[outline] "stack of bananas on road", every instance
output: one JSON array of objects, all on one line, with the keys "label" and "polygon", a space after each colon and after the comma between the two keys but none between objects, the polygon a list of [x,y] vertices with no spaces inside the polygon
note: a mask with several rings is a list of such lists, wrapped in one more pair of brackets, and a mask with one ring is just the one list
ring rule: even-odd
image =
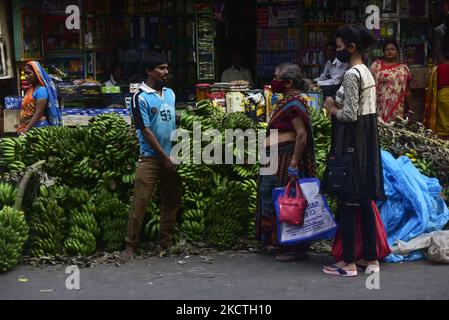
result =
[{"label": "stack of bananas on road", "polygon": [[211,199],[206,197],[206,195],[201,192],[192,192],[188,193],[184,193],[183,205],[186,209],[183,211],[182,220],[180,228],[187,240],[194,242],[199,242],[204,241],[205,237],[205,218],[208,211],[208,207],[211,202]]},{"label": "stack of bananas on road", "polygon": [[[209,165],[192,163],[188,164],[181,164],[178,170],[178,175],[182,178],[184,190],[183,203],[183,213],[180,231],[187,239],[194,242],[207,241],[210,245],[222,248],[232,248],[240,238],[249,236],[253,237],[255,233],[255,226],[254,219],[256,208],[256,195],[257,191],[256,182],[259,172],[259,164]],[[233,130],[240,129],[244,131],[248,129],[254,129],[256,133],[258,129],[264,130],[243,113],[235,113],[227,114],[212,106],[209,101],[201,101],[197,108],[184,114],[181,118],[181,127],[188,131],[192,131],[194,122],[201,122],[202,130],[215,129],[222,133],[221,142],[225,151],[225,129]],[[235,144],[233,151],[234,156],[240,155],[247,157],[249,152],[248,147],[243,151],[238,149]],[[203,142],[203,148],[211,142]]]},{"label": "stack of bananas on road", "polygon": [[30,247],[30,256],[34,257],[53,256],[62,253],[62,247],[66,232],[66,225],[67,221],[64,209],[59,206],[56,199],[40,196],[34,199],[29,215],[30,219],[30,238],[31,242]]},{"label": "stack of bananas on road", "polygon": [[84,189],[70,189],[69,196],[70,203],[69,220],[69,224],[70,228],[66,239],[64,243],[65,252],[70,255],[79,256],[89,256],[96,252],[97,246],[97,239],[100,234],[100,229],[95,218],[96,212],[96,206],[91,201],[89,193]]},{"label": "stack of bananas on road", "polygon": [[96,208],[96,218],[100,227],[101,232],[100,237],[100,244],[109,252],[119,251],[119,250],[123,249],[125,243],[125,239],[129,214],[129,205],[121,201],[116,194],[113,193],[106,190],[102,190],[95,195],[92,200],[95,204]]},{"label": "stack of bananas on road", "polygon": [[8,206],[12,207],[14,205],[16,198],[17,191],[11,184],[2,182],[1,184],[0,182],[0,209],[4,207],[4,206]]},{"label": "stack of bananas on road", "polygon": [[19,172],[23,171],[26,167],[26,165],[23,161],[24,148],[23,139],[13,138],[4,138],[0,140],[0,172]]},{"label": "stack of bananas on road", "polygon": [[208,206],[207,214],[205,216],[206,239],[209,244],[220,249],[225,249],[234,247],[237,243],[239,239],[247,237],[248,230],[251,230],[251,226],[255,213],[255,208],[256,202],[255,195],[257,188],[255,180],[249,180],[242,182],[220,177],[215,177],[216,185],[212,191],[210,198],[211,200]]},{"label": "stack of bananas on road", "polygon": [[13,209],[11,207],[5,206],[0,212],[0,273],[7,272],[16,266],[19,262],[20,257],[22,256],[24,245],[28,238],[28,226],[26,222],[24,214]]}]

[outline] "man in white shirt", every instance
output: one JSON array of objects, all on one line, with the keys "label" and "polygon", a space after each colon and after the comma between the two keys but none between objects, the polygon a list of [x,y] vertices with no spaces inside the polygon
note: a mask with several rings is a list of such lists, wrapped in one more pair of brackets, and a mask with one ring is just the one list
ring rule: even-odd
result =
[{"label": "man in white shirt", "polygon": [[119,64],[115,64],[111,67],[111,71],[110,75],[109,80],[104,83],[104,85],[108,87],[124,85],[125,84],[124,77],[125,73],[124,68],[122,64],[118,63]]},{"label": "man in white shirt", "polygon": [[242,67],[241,56],[239,52],[234,52],[232,55],[232,66],[224,71],[222,75],[221,82],[224,83],[229,83],[233,81],[248,81],[250,85],[253,89],[254,83],[251,73],[248,69]]},{"label": "man in white shirt", "polygon": [[314,81],[323,91],[324,97],[334,97],[343,81],[344,75],[348,68],[348,64],[340,62],[336,57],[336,46],[335,42],[330,42],[326,47],[325,56],[327,60],[324,71],[318,79],[317,77]]}]

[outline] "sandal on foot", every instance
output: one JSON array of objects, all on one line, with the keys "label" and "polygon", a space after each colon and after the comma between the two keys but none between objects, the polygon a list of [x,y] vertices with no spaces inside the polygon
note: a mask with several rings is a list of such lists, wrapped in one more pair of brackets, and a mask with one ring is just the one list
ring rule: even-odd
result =
[{"label": "sandal on foot", "polygon": [[330,267],[326,267],[328,268],[331,268],[335,270],[329,270],[325,268],[322,269],[323,272],[328,275],[340,276],[347,277],[356,277],[358,274],[358,272],[356,271],[345,270],[342,268],[334,264]]}]

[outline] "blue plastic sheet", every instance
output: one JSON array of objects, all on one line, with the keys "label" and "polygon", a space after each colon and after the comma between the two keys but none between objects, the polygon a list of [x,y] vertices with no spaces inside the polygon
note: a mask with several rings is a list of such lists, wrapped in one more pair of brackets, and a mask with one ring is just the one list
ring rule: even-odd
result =
[{"label": "blue plastic sheet", "polygon": [[[403,157],[396,159],[388,152],[382,150],[382,159],[384,174],[384,181],[386,195],[388,200],[380,204],[381,216],[387,232],[387,237],[390,247],[396,245],[399,240],[407,242],[422,234],[440,230],[446,225],[449,220],[449,211],[441,195],[442,188],[437,178],[429,178],[421,174],[414,166],[408,157]],[[425,258],[421,251],[414,252],[407,256],[403,256],[396,254],[392,254],[384,260],[388,262],[396,262],[417,260]]]}]

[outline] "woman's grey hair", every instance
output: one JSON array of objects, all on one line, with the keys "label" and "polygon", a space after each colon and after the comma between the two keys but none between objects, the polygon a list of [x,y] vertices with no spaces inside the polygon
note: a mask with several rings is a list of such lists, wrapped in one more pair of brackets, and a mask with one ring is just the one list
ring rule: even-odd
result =
[{"label": "woman's grey hair", "polygon": [[293,84],[293,86],[297,89],[301,91],[308,91],[308,86],[304,80],[302,71],[298,65],[297,64],[289,63],[282,63],[277,67],[278,73],[279,78],[287,80],[292,80]]}]

